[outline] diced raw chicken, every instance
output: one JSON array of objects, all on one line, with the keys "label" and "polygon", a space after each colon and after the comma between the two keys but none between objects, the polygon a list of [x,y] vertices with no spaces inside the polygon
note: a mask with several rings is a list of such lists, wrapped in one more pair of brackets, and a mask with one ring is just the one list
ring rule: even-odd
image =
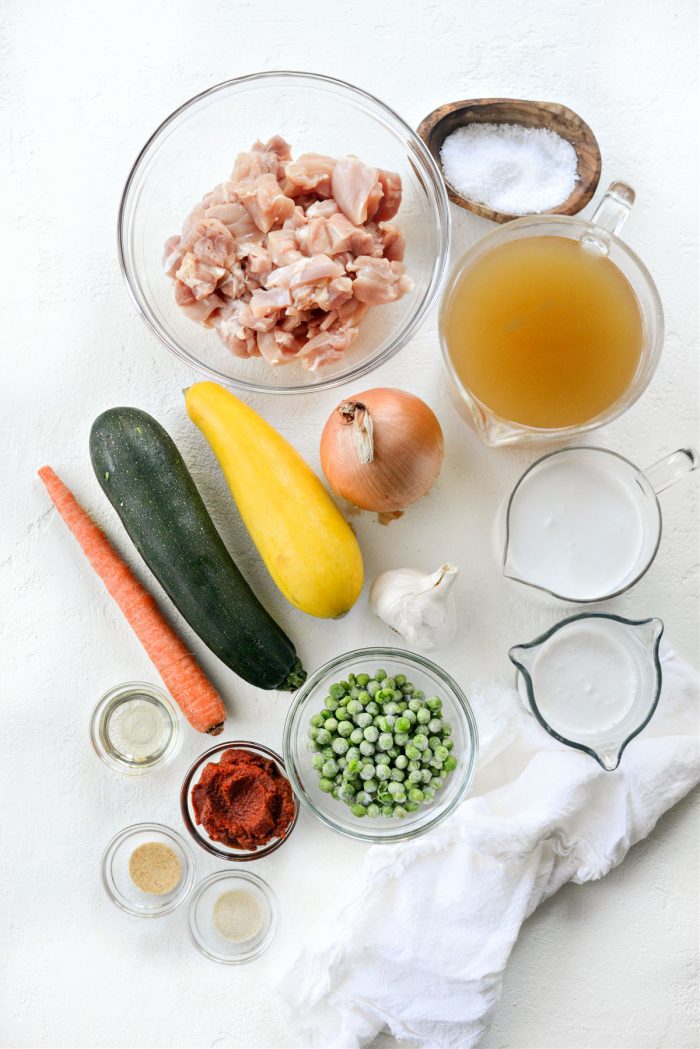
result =
[{"label": "diced raw chicken", "polygon": [[262,286],[268,279],[273,269],[273,262],[266,248],[259,244],[251,244],[248,248],[245,265],[245,272],[247,277],[251,278]]},{"label": "diced raw chicken", "polygon": [[181,281],[175,280],[175,298],[176,302],[190,318],[210,328],[217,313],[223,305],[223,299],[215,292],[199,300],[195,298],[191,289]]},{"label": "diced raw chicken", "polygon": [[373,216],[369,209],[373,204],[375,212],[379,201],[376,188],[382,184],[378,182],[378,172],[376,168],[369,167],[355,157],[349,156],[337,160],[332,172],[331,181],[332,194],[341,210],[354,225],[361,225]]},{"label": "diced raw chicken", "polygon": [[379,169],[378,176],[383,192],[381,200],[374,216],[377,222],[381,222],[393,218],[399,210],[402,198],[402,184],[400,176],[396,173]]},{"label": "diced raw chicken", "polygon": [[225,266],[234,255],[234,239],[229,229],[217,219],[205,218],[198,222],[189,232],[187,238],[183,237],[181,244],[182,249],[193,254],[204,263],[215,266]]},{"label": "diced raw chicken", "polygon": [[288,161],[284,168],[284,178],[281,184],[284,191],[289,197],[296,197],[313,191],[316,196],[323,198],[331,197],[331,177],[336,162],[333,158],[313,153],[300,155],[296,161]]},{"label": "diced raw chicken", "polygon": [[297,230],[304,227],[308,221],[303,207],[302,207],[297,203],[288,218],[283,221],[283,229]]},{"label": "diced raw chicken", "polygon": [[326,311],[334,310],[353,297],[353,280],[345,275],[328,281],[312,284],[308,284],[295,288],[292,292],[293,305],[300,309],[307,310],[316,308]]},{"label": "diced raw chicken", "polygon": [[405,239],[399,227],[389,222],[379,222],[379,229],[381,238],[384,257],[392,261],[403,262],[405,251]]},{"label": "diced raw chicken", "polygon": [[174,278],[175,274],[181,263],[184,256],[180,246],[181,240],[180,236],[176,235],[167,240],[164,248],[163,261],[163,266],[167,276]]},{"label": "diced raw chicken", "polygon": [[361,302],[371,305],[385,304],[395,301],[412,288],[414,284],[405,273],[405,268],[401,262],[392,262],[387,259],[360,255],[353,263],[348,263],[347,270],[357,274],[353,284],[353,295]]},{"label": "diced raw chicken", "polygon": [[249,152],[238,153],[231,176],[231,182],[239,182],[246,179],[255,179],[264,174],[273,174],[276,180],[284,172],[284,163],[290,159],[291,155],[289,145],[279,136],[275,136],[264,144],[259,141],[254,144]]},{"label": "diced raw chicken", "polygon": [[292,305],[292,300],[289,288],[280,287],[269,290],[259,290],[254,292],[250,300],[249,306],[252,312],[255,317],[263,317],[268,315],[272,312],[280,310]]},{"label": "diced raw chicken", "polygon": [[225,267],[213,266],[196,257],[193,253],[186,253],[175,277],[190,289],[195,299],[200,300],[205,298],[216,290],[218,283],[229,273]]},{"label": "diced raw chicken", "polygon": [[282,192],[276,178],[273,174],[263,174],[249,182],[241,183],[239,190],[239,198],[248,211],[252,219],[260,230],[265,233],[269,232],[275,224],[284,222],[294,211],[294,202]]},{"label": "diced raw chicken", "polygon": [[259,355],[256,334],[241,323],[239,303],[234,303],[224,307],[216,317],[214,324],[221,339],[236,356],[245,358]]},{"label": "diced raw chicken", "polygon": [[303,258],[287,266],[273,271],[266,284],[267,288],[278,287],[295,288],[305,284],[311,284],[326,279],[331,279],[344,276],[344,268],[325,254],[320,254],[307,258]]},{"label": "diced raw chicken", "polygon": [[232,177],[207,194],[186,220],[180,237],[171,237],[165,245],[164,268],[174,282],[176,303],[193,319],[215,329],[226,346],[238,357],[261,356],[275,367],[297,359],[309,371],[341,359],[358,334],[358,326],[370,305],[393,302],[413,286],[403,267],[404,241],[400,229],[386,220],[395,215],[401,203],[401,181],[397,174],[365,165],[355,157],[333,158],[309,152],[292,161],[289,145],[277,135],[266,143],[258,142],[236,158]]},{"label": "diced raw chicken", "polygon": [[302,257],[302,253],[299,249],[296,232],[291,229],[282,229],[268,233],[267,249],[274,265],[280,267],[288,265]]},{"label": "diced raw chicken", "polygon": [[305,212],[308,219],[319,217],[328,218],[332,215],[339,212],[339,207],[333,198],[326,200],[319,200],[309,205]]}]

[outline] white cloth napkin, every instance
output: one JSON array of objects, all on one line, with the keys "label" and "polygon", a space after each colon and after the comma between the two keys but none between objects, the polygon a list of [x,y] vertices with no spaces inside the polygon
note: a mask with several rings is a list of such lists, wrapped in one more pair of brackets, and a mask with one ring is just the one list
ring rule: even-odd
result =
[{"label": "white cloth napkin", "polygon": [[302,948],[278,981],[278,990],[290,1009],[290,1024],[300,1046],[352,1049],[368,1044],[385,1025],[399,1039],[413,1040],[424,1046],[469,1049],[479,1043],[500,995],[502,975],[522,923],[538,905],[569,880],[579,883],[599,878],[620,863],[632,845],[650,833],[660,816],[700,781],[698,673],[667,648],[662,658],[663,686],[659,706],[649,725],[629,744],[617,771],[604,772],[590,756],[554,741],[524,708],[515,692],[491,684],[469,693],[480,732],[480,761],[470,796],[444,825],[414,841],[369,849],[354,899],[323,916],[324,932]]}]

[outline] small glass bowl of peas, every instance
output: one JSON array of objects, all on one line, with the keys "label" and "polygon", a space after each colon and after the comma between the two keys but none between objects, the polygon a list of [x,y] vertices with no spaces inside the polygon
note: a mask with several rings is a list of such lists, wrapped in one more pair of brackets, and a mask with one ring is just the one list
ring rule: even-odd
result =
[{"label": "small glass bowl of peas", "polygon": [[422,656],[399,649],[374,647],[355,650],[334,658],[313,674],[298,692],[286,720],[284,735],[284,761],[295,793],[316,818],[336,832],[370,843],[389,843],[416,837],[442,822],[465,797],[474,774],[478,752],[478,736],[474,716],[462,689],[446,671]]}]

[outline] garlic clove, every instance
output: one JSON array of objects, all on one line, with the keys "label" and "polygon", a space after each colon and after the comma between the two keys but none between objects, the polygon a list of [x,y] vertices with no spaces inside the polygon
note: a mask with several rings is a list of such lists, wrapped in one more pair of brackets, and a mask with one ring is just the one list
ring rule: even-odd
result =
[{"label": "garlic clove", "polygon": [[390,570],[377,577],[371,587],[369,601],[372,611],[392,629],[412,645],[429,651],[447,644],[455,637],[457,622],[456,605],[450,589],[460,569],[446,562],[435,573],[425,574],[409,568]]}]

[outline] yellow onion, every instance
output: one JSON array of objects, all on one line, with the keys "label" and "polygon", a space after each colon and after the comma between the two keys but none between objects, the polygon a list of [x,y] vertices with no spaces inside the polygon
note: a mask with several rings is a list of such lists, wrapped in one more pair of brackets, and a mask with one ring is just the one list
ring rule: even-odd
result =
[{"label": "yellow onion", "polygon": [[362,509],[384,513],[397,513],[427,493],[439,474],[444,454],[443,434],[435,414],[420,398],[399,389],[376,388],[340,402],[329,418],[322,433],[320,452],[322,469],[334,493]]}]

